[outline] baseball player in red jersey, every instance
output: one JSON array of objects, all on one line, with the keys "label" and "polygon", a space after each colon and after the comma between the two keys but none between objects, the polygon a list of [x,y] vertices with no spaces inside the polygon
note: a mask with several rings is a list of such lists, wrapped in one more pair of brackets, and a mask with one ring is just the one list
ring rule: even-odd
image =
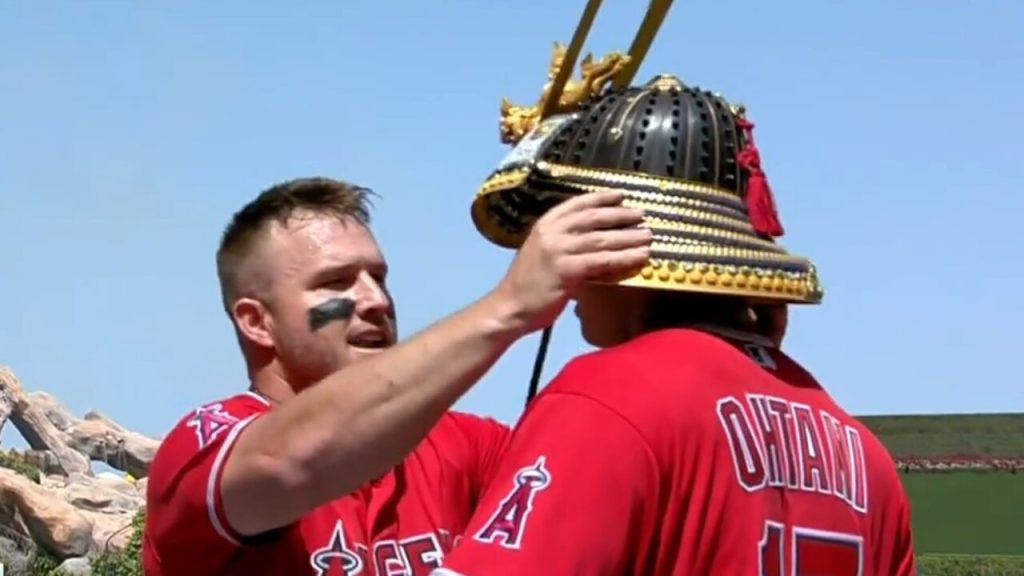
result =
[{"label": "baseball player in red jersey", "polygon": [[365,190],[333,179],[300,179],[273,187],[242,209],[227,228],[217,257],[225,307],[235,326],[251,380],[251,390],[199,407],[180,421],[165,438],[149,470],[143,561],[148,576],[314,575],[429,574],[462,532],[508,438],[508,429],[496,422],[448,410],[514,340],[548,323],[566,305],[568,288],[593,275],[639,267],[649,254],[650,232],[642,230],[603,230],[638,224],[641,213],[621,207],[622,193],[610,192],[579,200],[541,222],[499,286],[481,300],[402,343],[396,344],[395,312],[386,287],[387,264],[369,229]]},{"label": "baseball player in red jersey", "polygon": [[773,242],[782,232],[745,111],[715,93],[688,86],[674,76],[660,75],[644,85],[607,88],[594,82],[592,97],[562,108],[533,127],[484,186],[473,205],[476,225],[489,240],[512,247],[533,218],[565,197],[606,186],[624,190],[629,205],[645,210],[645,225],[655,233],[651,261],[639,274],[587,285],[577,295],[576,310],[585,339],[600,350],[573,359],[531,403],[514,430],[510,444],[461,541],[434,576],[607,575],[905,576],[915,574],[909,506],[893,460],[877,438],[835,402],[812,375],[780,349],[787,304],[821,302],[822,292],[814,265]]}]

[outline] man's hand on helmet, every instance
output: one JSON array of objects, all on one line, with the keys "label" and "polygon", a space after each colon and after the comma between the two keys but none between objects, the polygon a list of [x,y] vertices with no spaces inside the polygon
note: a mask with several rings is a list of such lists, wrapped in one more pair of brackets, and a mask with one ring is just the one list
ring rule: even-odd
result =
[{"label": "man's hand on helmet", "polygon": [[576,196],[558,205],[538,219],[496,291],[511,307],[526,333],[552,325],[576,290],[585,281],[625,276],[642,268],[650,257],[652,234],[650,230],[642,227],[642,211],[622,206],[623,194],[615,191],[602,191]]}]

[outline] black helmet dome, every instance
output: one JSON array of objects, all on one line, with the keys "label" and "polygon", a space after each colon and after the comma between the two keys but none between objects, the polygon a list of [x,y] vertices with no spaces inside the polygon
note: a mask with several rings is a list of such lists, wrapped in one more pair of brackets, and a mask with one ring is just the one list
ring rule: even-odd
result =
[{"label": "black helmet dome", "polygon": [[503,100],[502,138],[517,145],[480,188],[471,210],[476,227],[488,240],[505,247],[519,247],[537,217],[571,195],[607,188],[623,190],[627,204],[644,210],[645,224],[655,232],[652,259],[636,276],[619,280],[618,284],[739,296],[760,302],[819,303],[824,295],[814,266],[808,259],[790,254],[773,240],[783,232],[753,137],[753,125],[746,117],[745,110],[713,92],[688,86],[675,76],[663,74],[640,86],[602,87],[625,58],[615,53],[601,60],[583,59],[583,80],[565,87],[555,114],[541,118],[538,107],[520,107]]}]

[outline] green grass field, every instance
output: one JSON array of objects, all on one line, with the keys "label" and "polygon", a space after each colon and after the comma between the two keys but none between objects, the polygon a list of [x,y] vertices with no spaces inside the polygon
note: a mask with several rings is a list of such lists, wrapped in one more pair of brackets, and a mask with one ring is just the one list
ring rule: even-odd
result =
[{"label": "green grass field", "polygon": [[895,457],[962,456],[1024,458],[1024,414],[968,414],[964,415],[896,416],[867,416],[858,418],[879,435],[883,442]]},{"label": "green grass field", "polygon": [[[967,576],[1024,575],[1024,471],[1014,474],[1004,471],[905,472],[902,477],[912,502],[915,539],[921,576],[956,575]],[[897,416],[869,416],[859,418],[875,431],[895,458],[1024,458],[1024,414],[967,414],[963,415]]]},{"label": "green grass field", "polygon": [[911,473],[902,475],[913,506],[913,521],[917,552],[922,553],[1024,555],[1024,474],[1012,474],[1005,472],[963,472],[941,473]]}]

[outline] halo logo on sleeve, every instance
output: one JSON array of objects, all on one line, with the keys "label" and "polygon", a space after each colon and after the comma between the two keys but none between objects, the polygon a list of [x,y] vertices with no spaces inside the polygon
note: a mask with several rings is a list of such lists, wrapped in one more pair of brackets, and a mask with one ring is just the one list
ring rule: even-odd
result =
[{"label": "halo logo on sleeve", "polygon": [[541,455],[534,464],[520,469],[515,475],[513,488],[499,504],[496,510],[481,530],[473,538],[480,542],[492,544],[496,543],[508,549],[519,549],[525,532],[527,520],[533,508],[536,495],[550,485],[552,478],[545,466],[547,457]]},{"label": "halo logo on sleeve", "polygon": [[194,429],[200,449],[207,446],[226,430],[230,428],[240,420],[225,410],[220,402],[197,408],[186,426]]}]

